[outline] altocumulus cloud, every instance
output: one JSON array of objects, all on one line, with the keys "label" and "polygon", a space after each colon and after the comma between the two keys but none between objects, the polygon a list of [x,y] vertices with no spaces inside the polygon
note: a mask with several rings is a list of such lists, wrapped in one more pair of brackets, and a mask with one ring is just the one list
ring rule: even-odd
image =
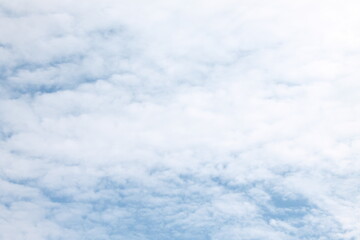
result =
[{"label": "altocumulus cloud", "polygon": [[360,94],[360,18],[358,1],[321,0],[269,1],[256,0],[194,1],[146,1],[84,0],[77,1],[1,0],[0,8],[0,240],[59,240],[63,239],[114,240],[235,240],[360,239]]}]

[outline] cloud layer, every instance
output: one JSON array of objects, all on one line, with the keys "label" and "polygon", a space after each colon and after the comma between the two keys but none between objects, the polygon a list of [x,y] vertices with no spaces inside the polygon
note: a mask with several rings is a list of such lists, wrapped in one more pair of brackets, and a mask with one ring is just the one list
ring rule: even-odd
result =
[{"label": "cloud layer", "polygon": [[355,1],[246,1],[113,1],[25,1],[3,0],[0,6],[0,239],[27,240],[83,239],[96,240],[116,239],[123,240],[178,240],[331,239],[360,239],[360,122],[360,80],[360,16],[357,12],[360,4]]}]

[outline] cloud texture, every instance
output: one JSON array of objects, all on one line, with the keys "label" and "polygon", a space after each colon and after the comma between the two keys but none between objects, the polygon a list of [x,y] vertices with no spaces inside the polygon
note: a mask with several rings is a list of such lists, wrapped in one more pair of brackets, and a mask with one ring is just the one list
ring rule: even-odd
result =
[{"label": "cloud texture", "polygon": [[113,1],[1,0],[0,8],[0,239],[25,240],[108,240],[237,240],[360,239],[360,94],[360,18],[358,1],[319,0],[315,1],[256,0],[194,1]]}]

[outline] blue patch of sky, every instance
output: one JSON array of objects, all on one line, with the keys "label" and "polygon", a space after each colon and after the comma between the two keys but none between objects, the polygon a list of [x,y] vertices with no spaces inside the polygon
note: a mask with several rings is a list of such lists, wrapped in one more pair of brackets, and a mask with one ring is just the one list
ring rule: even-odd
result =
[{"label": "blue patch of sky", "polygon": [[48,199],[52,202],[57,203],[69,203],[74,202],[73,196],[67,194],[63,194],[59,191],[47,189],[42,189],[42,194]]},{"label": "blue patch of sky", "polygon": [[[193,174],[180,174],[175,181],[169,181],[166,189],[173,188],[178,191],[169,193],[153,188],[147,188],[134,181],[128,180],[119,183],[108,177],[100,179],[95,188],[86,191],[93,191],[98,194],[98,198],[79,201],[72,196],[54,189],[40,189],[44,196],[53,203],[58,203],[60,208],[77,209],[81,205],[86,208],[86,211],[75,217],[73,221],[61,223],[65,228],[87,230],[98,227],[103,227],[109,235],[118,235],[125,232],[130,233],[138,233],[149,238],[155,238],[159,240],[176,239],[182,240],[193,239],[204,240],[211,239],[211,229],[219,225],[225,225],[242,224],[237,220],[224,216],[221,220],[209,215],[210,222],[201,223],[196,226],[178,221],[185,217],[190,215],[199,207],[210,202],[213,197],[202,192],[189,192],[187,187],[195,184],[205,187],[212,184],[218,185],[230,192],[237,192],[245,194],[254,187],[263,187],[271,197],[268,204],[272,207],[260,206],[263,214],[262,218],[266,221],[273,219],[288,221],[303,218],[313,207],[305,198],[298,196],[290,198],[272,190],[260,182],[241,185],[234,185],[219,177],[213,177],[209,180],[199,178]],[[110,220],[105,220],[100,216],[107,211],[112,211],[120,208],[127,213],[123,216],[115,216]],[[19,181],[15,184],[34,185],[33,183],[26,181]],[[302,227],[305,223],[298,221],[299,225],[295,227]],[[159,200],[159,204],[151,203],[151,200]],[[99,218],[94,217],[94,214],[99,216]]]},{"label": "blue patch of sky", "polygon": [[285,221],[295,219],[301,219],[307,215],[311,210],[317,208],[314,204],[310,203],[304,196],[298,195],[290,197],[284,194],[274,191],[273,188],[275,183],[271,183],[262,181],[255,181],[245,184],[231,184],[228,180],[218,177],[212,177],[211,180],[225,189],[231,192],[242,193],[245,197],[252,198],[249,191],[254,188],[259,188],[266,192],[271,198],[264,204],[257,203],[257,199],[252,199],[252,201],[255,201],[258,207],[260,207],[264,220],[276,219]]},{"label": "blue patch of sky", "polygon": [[5,128],[4,125],[5,124],[0,122],[0,139],[1,141],[5,141],[11,138],[14,134],[14,132]]},{"label": "blue patch of sky", "polygon": [[[137,233],[152,239],[157,239],[161,240],[170,239],[183,239],[181,240],[194,239],[205,240],[210,239],[209,232],[206,224],[201,227],[192,226],[188,224],[179,224],[178,219],[182,212],[190,214],[193,209],[189,209],[187,204],[178,204],[175,197],[167,200],[165,204],[156,206],[147,203],[149,199],[157,196],[151,191],[146,191],[130,184],[127,186],[116,183],[110,179],[103,179],[98,185],[97,190],[106,189],[115,193],[109,198],[100,196],[99,200],[79,203],[70,201],[63,196],[59,196],[56,192],[50,191],[43,191],[53,202],[62,203],[63,208],[66,205],[69,209],[74,208],[78,208],[77,204],[82,204],[88,210],[75,217],[76,221],[70,223],[66,222],[60,223],[65,227],[73,229],[78,229],[80,224],[83,230],[100,227],[104,227],[108,235],[119,235],[124,232],[131,233]],[[105,220],[100,216],[107,211],[111,212],[120,209],[125,210],[125,215],[115,215],[109,220]],[[137,188],[129,193],[136,196],[131,196],[128,200],[126,196],[116,195],[123,190],[127,190],[130,188]],[[164,197],[160,196],[161,200]]]},{"label": "blue patch of sky", "polygon": [[[175,184],[174,188],[181,188],[175,193],[166,193],[152,189],[145,189],[135,185],[130,184],[124,185],[115,183],[108,179],[102,181],[100,188],[106,188],[111,191],[119,193],[117,200],[109,202],[102,202],[101,211],[105,207],[111,208],[118,207],[125,209],[130,213],[130,219],[125,220],[132,223],[127,225],[127,231],[134,232],[140,232],[147,236],[156,236],[156,239],[195,239],[210,239],[206,229],[207,225],[200,227],[189,226],[188,224],[176,224],[177,218],[183,213],[186,215],[191,213],[197,209],[194,206],[200,206],[208,200],[203,198],[202,193],[186,192],[186,185],[190,184],[193,180],[190,176],[186,176],[186,181],[182,183],[182,186]],[[151,203],[151,199],[159,200],[161,204]],[[123,191],[126,193],[121,196],[120,193]],[[94,202],[95,205],[100,202]],[[116,199],[116,194],[113,195]],[[133,222],[137,223],[134,226]]]}]

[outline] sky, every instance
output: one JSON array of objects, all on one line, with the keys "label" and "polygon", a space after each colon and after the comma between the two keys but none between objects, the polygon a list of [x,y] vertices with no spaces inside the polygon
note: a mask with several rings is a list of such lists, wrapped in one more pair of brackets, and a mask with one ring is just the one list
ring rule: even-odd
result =
[{"label": "sky", "polygon": [[360,29],[359,0],[270,0],[154,0],[150,1],[96,0],[0,0],[0,240],[275,240],[358,240],[360,235]]}]

